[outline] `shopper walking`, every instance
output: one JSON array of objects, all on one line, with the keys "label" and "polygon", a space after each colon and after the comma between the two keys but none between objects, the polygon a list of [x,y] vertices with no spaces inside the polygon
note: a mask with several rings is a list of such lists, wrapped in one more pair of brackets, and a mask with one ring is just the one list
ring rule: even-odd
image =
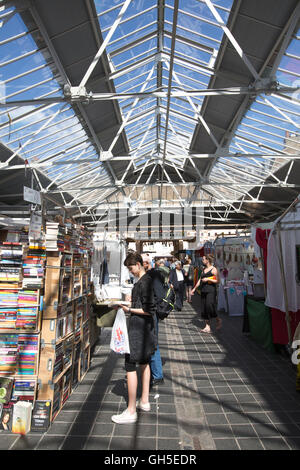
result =
[{"label": "shopper walking", "polygon": [[[112,421],[119,424],[129,423],[133,423],[137,421],[137,408],[146,411],[150,411],[149,394],[150,379],[151,373],[149,364],[151,356],[154,353],[156,345],[155,320],[156,315],[153,294],[153,282],[151,277],[144,269],[141,255],[134,253],[130,253],[125,259],[124,264],[134,276],[138,279],[132,290],[132,296],[131,307],[121,306],[124,311],[130,313],[128,332],[129,340],[130,354],[125,354],[125,368],[127,375],[128,397],[128,405],[125,411],[121,414],[112,416]],[[136,402],[138,381],[137,372],[137,364],[140,364],[142,384],[142,392],[141,399]]]},{"label": "shopper walking", "polygon": [[203,256],[202,260],[204,268],[198,281],[194,287],[191,292],[192,296],[199,285],[200,285],[201,293],[201,313],[202,319],[204,319],[206,324],[204,329],[200,331],[206,333],[211,333],[211,320],[216,317],[216,329],[220,329],[222,325],[222,320],[217,314],[217,291],[216,287],[219,282],[219,276],[217,268],[213,266],[214,259],[213,255],[209,255]]},{"label": "shopper walking", "polygon": [[184,276],[184,272],[181,266],[181,262],[177,260],[175,263],[175,268],[170,271],[169,281],[171,286],[174,290],[176,295],[175,304],[175,308],[177,311],[181,311],[183,306],[184,294],[185,289]]},{"label": "shopper walking", "polygon": [[[165,291],[165,279],[162,271],[158,268],[151,269],[151,261],[150,257],[146,255],[142,255],[143,262],[143,266],[146,272],[151,276],[153,283],[154,303],[156,307],[164,297]],[[153,387],[164,382],[163,376],[163,372],[161,356],[158,341],[158,330],[159,326],[158,317],[156,313],[155,318],[155,329],[157,337],[157,344],[155,352],[152,355],[150,361],[151,377],[150,386]]]},{"label": "shopper walking", "polygon": [[184,273],[185,271],[185,276],[184,280],[185,280],[186,299],[190,304],[192,300],[191,297],[192,293],[191,295],[192,288],[194,284],[194,267],[190,258],[187,258],[186,262],[183,267]]},{"label": "shopper walking", "polygon": [[166,265],[164,260],[162,259],[160,260],[159,261],[159,265],[158,267],[160,271],[161,271],[164,277],[165,281],[166,284],[168,281],[170,270]]}]

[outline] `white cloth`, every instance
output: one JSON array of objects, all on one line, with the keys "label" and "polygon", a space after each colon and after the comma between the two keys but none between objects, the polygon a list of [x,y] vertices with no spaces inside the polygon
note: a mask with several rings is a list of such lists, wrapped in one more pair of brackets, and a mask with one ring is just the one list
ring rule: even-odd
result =
[{"label": "white cloth", "polygon": [[[293,225],[294,230],[283,230],[287,226],[282,223],[281,238],[282,242],[283,260],[287,290],[288,304],[289,311],[294,312],[300,310],[300,287],[296,282],[297,267],[296,264],[296,250],[295,245],[300,244],[300,226]],[[269,237],[268,244],[267,271],[267,294],[265,304],[270,307],[278,309],[285,312],[285,306],[283,288],[279,259],[280,255],[279,240],[278,234],[272,230]],[[296,220],[300,221],[300,206],[297,213],[290,213],[283,220]]]},{"label": "white cloth", "polygon": [[177,279],[179,282],[184,280],[184,278],[183,274],[181,270],[176,269]]}]

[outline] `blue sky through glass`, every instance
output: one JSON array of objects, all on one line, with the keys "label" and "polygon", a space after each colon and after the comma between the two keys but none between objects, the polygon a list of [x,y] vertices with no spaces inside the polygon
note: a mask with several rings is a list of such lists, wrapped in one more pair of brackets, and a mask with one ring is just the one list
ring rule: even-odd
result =
[{"label": "blue sky through glass", "polygon": [[[42,97],[63,96],[61,78],[57,75],[50,54],[46,55],[38,50],[34,37],[27,29],[18,12],[0,26],[0,86],[1,100],[7,99],[7,107],[0,108],[0,140],[13,151],[20,149],[20,155],[30,162],[86,158],[86,156],[98,158],[95,148],[91,146],[86,132],[71,106],[63,104],[19,106],[9,105],[9,101]],[[146,91],[167,90],[169,83],[169,68],[172,45],[172,29],[174,6],[173,0],[166,0],[165,4],[162,43],[162,51],[159,50],[157,0],[132,0],[106,49],[112,68],[113,81],[117,92],[135,92]],[[257,160],[243,158],[243,164],[256,171],[260,178],[265,178],[270,170],[280,163],[280,158],[264,160],[263,155],[277,153],[294,153],[300,124],[299,111],[300,94],[296,92],[286,96],[262,95],[257,98],[245,114],[230,143],[229,151],[233,153],[256,153]],[[180,0],[179,7],[172,80],[172,89],[186,91],[206,88],[214,71],[215,60],[223,37],[223,31],[205,3],[197,0]],[[130,114],[125,129],[131,150],[136,152],[136,157],[144,162],[158,142],[163,145],[168,101],[166,97],[159,99],[153,96],[145,98],[123,98],[119,103],[123,118]],[[188,151],[203,101],[203,97],[171,97],[169,111],[167,157],[174,160],[176,152]],[[292,87],[299,86],[300,79],[299,52],[300,29],[294,37],[281,61],[276,77],[281,85]],[[105,39],[120,12],[124,2],[117,0],[94,0],[102,35]],[[81,166],[67,167],[62,171],[60,167],[54,168],[49,165],[44,172],[61,183],[70,176],[82,172]],[[224,22],[228,20],[233,0],[215,0],[213,3]],[[212,171],[211,177],[218,179],[220,170],[227,171],[221,166],[229,161],[224,157]],[[162,75],[158,78],[157,63],[161,59]],[[235,177],[241,181],[248,178],[237,172]],[[47,121],[51,120],[45,129],[34,135]],[[161,117],[160,128],[156,129],[157,116]],[[87,163],[87,168],[96,168],[96,163]],[[232,161],[230,166],[238,168],[238,162]],[[156,56],[160,52],[164,53],[162,57]],[[14,10],[8,9],[1,14]]]}]

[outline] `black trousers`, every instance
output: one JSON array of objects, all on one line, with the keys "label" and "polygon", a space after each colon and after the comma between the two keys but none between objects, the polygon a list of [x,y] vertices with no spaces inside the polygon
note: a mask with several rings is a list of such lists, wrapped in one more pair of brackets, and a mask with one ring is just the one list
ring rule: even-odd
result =
[{"label": "black trousers", "polygon": [[185,285],[184,281],[180,281],[179,280],[178,285],[175,291],[176,296],[175,301],[175,309],[179,310],[179,309],[181,310],[183,306],[183,303],[185,291]]},{"label": "black trousers", "polygon": [[212,318],[216,318],[217,317],[216,304],[216,292],[214,291],[212,292],[201,292],[201,315],[202,319],[208,320]]}]

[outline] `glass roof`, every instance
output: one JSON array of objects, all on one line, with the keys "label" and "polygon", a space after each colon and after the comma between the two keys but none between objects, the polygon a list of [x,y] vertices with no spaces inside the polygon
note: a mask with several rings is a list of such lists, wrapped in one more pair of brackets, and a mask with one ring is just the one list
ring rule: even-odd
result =
[{"label": "glass roof", "polygon": [[[161,165],[166,176],[165,182],[172,183],[175,199],[180,194],[172,180],[173,175],[184,183],[186,162],[192,162],[190,151],[192,141],[206,95],[194,91],[206,90],[215,71],[215,64],[224,35],[220,19],[226,24],[232,8],[232,0],[179,0],[177,9],[175,0],[125,0],[93,0],[103,40],[107,42],[105,51],[110,68],[109,77],[117,93],[122,94],[118,101],[121,122],[129,145],[129,153],[137,179],[147,164],[149,175],[154,165]],[[39,29],[28,30],[19,11],[3,0],[0,4],[0,141],[12,151],[12,156],[17,155],[46,175],[50,181],[44,191],[53,191],[57,185],[58,190],[69,192],[73,198],[72,204],[95,206],[110,197],[125,196],[116,183],[125,179],[129,173],[130,159],[125,162],[126,171],[112,181],[114,174],[109,162],[101,161],[99,150],[90,136],[87,123],[79,116],[71,102],[65,99],[63,90],[64,78],[60,75],[51,50],[39,48]],[[280,61],[275,77],[280,86],[294,88],[293,92],[278,92],[270,94],[259,94],[241,117],[225,153],[218,153],[204,185],[217,202],[231,202],[249,196],[250,189],[261,184],[268,178],[280,182],[274,173],[299,151],[299,50],[300,30],[294,33]],[[112,133],[109,151],[113,152],[116,141]],[[210,6],[215,8],[218,18]],[[196,170],[195,179],[200,172]]]}]

